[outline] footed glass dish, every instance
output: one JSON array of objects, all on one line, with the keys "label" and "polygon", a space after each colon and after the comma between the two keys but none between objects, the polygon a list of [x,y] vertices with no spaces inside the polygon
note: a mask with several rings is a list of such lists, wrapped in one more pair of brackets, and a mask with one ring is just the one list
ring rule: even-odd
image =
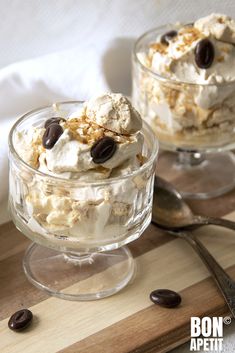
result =
[{"label": "footed glass dish", "polygon": [[161,149],[165,151],[159,159],[159,174],[169,181],[173,181],[178,190],[186,197],[204,199],[219,196],[234,188],[235,184],[235,160],[232,151],[235,146],[235,118],[234,99],[235,81],[218,84],[201,84],[179,81],[164,77],[156,73],[148,66],[146,57],[148,54],[151,43],[155,43],[157,38],[167,32],[177,30],[176,26],[168,25],[151,30],[140,37],[136,42],[133,53],[133,103],[142,116],[150,125],[154,131],[159,141]]},{"label": "footed glass dish", "polygon": [[[37,287],[53,295],[64,299],[75,300],[94,300],[112,295],[127,285],[135,271],[135,264],[131,254],[126,244],[138,238],[144,231],[151,221],[151,217],[154,176],[158,151],[158,143],[154,134],[148,124],[143,124],[142,133],[144,137],[143,154],[145,161],[139,169],[125,175],[96,181],[87,182],[76,179],[65,179],[46,174],[31,167],[23,161],[17,153],[15,147],[16,134],[32,126],[42,126],[48,118],[55,116],[54,105],[29,112],[19,119],[12,128],[9,137],[9,159],[10,177],[9,208],[16,227],[24,234],[34,242],[26,252],[23,262],[24,271],[29,280]],[[66,116],[78,111],[82,108],[83,102],[65,102],[56,104],[56,108]]]}]

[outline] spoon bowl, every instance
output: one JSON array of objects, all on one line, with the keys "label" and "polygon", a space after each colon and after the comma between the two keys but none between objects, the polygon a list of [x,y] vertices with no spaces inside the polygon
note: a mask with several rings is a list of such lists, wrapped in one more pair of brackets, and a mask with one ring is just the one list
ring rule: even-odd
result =
[{"label": "spoon bowl", "polygon": [[191,210],[178,191],[169,183],[156,175],[155,180],[154,187],[153,210],[153,222],[158,224],[166,228],[171,228],[173,229],[182,228],[186,225],[192,222],[194,216]]},{"label": "spoon bowl", "polygon": [[170,230],[178,230],[194,228],[204,225],[212,224],[225,227],[230,229],[235,230],[235,222],[224,219],[195,215],[190,208],[181,195],[173,186],[173,185],[158,176],[155,176],[154,193],[153,201],[152,222],[162,228]]}]

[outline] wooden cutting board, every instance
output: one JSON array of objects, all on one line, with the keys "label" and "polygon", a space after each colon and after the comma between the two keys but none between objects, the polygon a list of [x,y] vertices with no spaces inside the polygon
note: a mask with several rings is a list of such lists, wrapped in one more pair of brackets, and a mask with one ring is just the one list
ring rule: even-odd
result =
[{"label": "wooden cutting board", "polygon": [[[135,279],[124,290],[109,298],[91,302],[71,302],[51,297],[36,288],[27,281],[22,269],[22,260],[25,249],[30,244],[29,240],[16,230],[12,222],[0,226],[0,238],[1,242],[0,253],[0,330],[1,334],[0,353],[52,353],[56,352],[65,353],[107,353],[146,352],[150,353],[167,352],[190,339],[190,316],[216,316],[227,315],[227,309],[218,290],[201,261],[188,245],[183,240],[174,238],[150,225],[140,239],[129,245],[137,263],[137,273]],[[209,226],[196,231],[202,241],[214,255],[221,265],[228,270],[229,274],[235,279],[235,235],[232,231]],[[220,198],[204,201],[190,201],[191,206],[196,212],[213,216],[224,216],[235,221],[235,212],[231,213],[235,208],[235,190]],[[180,292],[182,296],[182,305],[175,309],[165,309],[152,304],[149,298],[149,293],[156,288],[168,288]],[[7,324],[10,315],[15,311],[23,307],[30,308],[35,316],[33,325],[22,333],[14,333],[8,329]]]}]

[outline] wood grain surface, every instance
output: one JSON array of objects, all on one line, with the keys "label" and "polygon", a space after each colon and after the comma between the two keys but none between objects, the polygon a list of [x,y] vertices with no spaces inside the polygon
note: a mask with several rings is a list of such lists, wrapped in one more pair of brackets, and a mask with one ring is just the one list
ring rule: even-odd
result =
[{"label": "wood grain surface", "polygon": [[[136,260],[138,269],[135,279],[123,290],[114,296],[97,301],[89,302],[72,302],[50,297],[30,284],[27,280],[22,269],[22,260],[25,249],[30,244],[29,240],[16,230],[11,222],[0,227],[1,246],[0,251],[0,281],[1,285],[0,298],[0,328],[1,332],[0,353],[50,353],[57,352],[70,353],[75,352],[88,353],[167,352],[189,339],[190,316],[214,316],[227,314],[227,309],[222,297],[201,261],[188,245],[183,240],[174,238],[150,225],[141,238],[129,245]],[[235,278],[235,237],[232,231],[210,226],[198,229],[196,233],[224,268]],[[226,216],[235,208],[235,190],[222,197],[206,201],[191,201],[190,204],[195,211],[214,216]],[[175,309],[165,309],[152,304],[149,298],[149,293],[155,288],[169,288],[180,292],[182,296],[182,303],[180,307]],[[7,328],[8,317],[15,311],[24,307],[30,308],[35,316],[33,325],[22,333],[14,333]],[[235,220],[235,212],[226,217]],[[90,278],[84,280],[89,285]]]}]

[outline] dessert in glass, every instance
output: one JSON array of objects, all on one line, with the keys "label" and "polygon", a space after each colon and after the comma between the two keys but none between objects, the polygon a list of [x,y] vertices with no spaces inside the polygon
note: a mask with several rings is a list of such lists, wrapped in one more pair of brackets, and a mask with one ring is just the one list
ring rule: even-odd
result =
[{"label": "dessert in glass", "polygon": [[159,140],[161,149],[165,151],[160,158],[158,166],[158,173],[170,181],[174,180],[175,185],[186,197],[197,198],[206,198],[218,196],[232,189],[235,185],[235,169],[234,156],[231,151],[235,146],[235,21],[228,16],[219,14],[212,14],[193,23],[182,25],[168,25],[151,30],[140,37],[136,42],[133,54],[133,103],[143,117],[151,126]]},{"label": "dessert in glass", "polygon": [[27,113],[14,124],[9,135],[9,156],[10,178],[9,206],[15,226],[34,242],[26,252],[23,262],[24,270],[29,280],[39,288],[61,298],[72,300],[93,300],[111,295],[123,288],[133,276],[135,267],[131,253],[125,245],[139,237],[150,223],[151,215],[154,176],[158,151],[158,142],[150,127],[145,123],[126,97],[119,94],[104,94],[93,98],[86,102],[63,102]]}]

